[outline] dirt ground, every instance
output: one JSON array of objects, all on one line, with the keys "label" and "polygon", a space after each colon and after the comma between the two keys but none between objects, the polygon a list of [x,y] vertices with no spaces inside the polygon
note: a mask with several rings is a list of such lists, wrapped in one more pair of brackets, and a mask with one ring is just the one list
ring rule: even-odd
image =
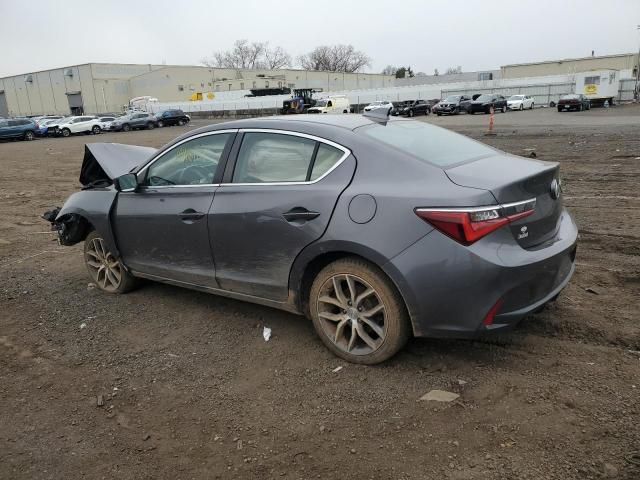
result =
[{"label": "dirt ground", "polygon": [[[111,296],[89,288],[80,247],[58,247],[40,215],[78,189],[77,179],[85,142],[110,141],[159,147],[186,129],[178,127],[90,137],[0,143],[0,479],[149,478],[194,479],[559,479],[640,478],[640,155],[640,107],[630,106],[579,113],[558,113],[549,109],[495,115],[497,136],[484,137],[488,116],[428,117],[429,122],[444,125],[515,154],[528,155],[533,148],[540,159],[560,161],[566,202],[581,228],[575,277],[556,303],[537,315],[526,319],[514,334],[488,341],[417,339],[389,363],[374,367],[349,365],[333,356],[320,344],[309,321],[280,311],[150,282],[126,296]],[[417,400],[433,388],[460,393],[459,401],[443,404]],[[262,326],[273,329],[271,341],[262,340]]]}]

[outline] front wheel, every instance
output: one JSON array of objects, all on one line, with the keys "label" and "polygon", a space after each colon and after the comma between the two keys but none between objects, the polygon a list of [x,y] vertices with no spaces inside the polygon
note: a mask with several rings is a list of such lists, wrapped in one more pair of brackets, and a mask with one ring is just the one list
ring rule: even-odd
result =
[{"label": "front wheel", "polygon": [[533,110],[534,106],[534,103],[532,102],[529,109],[532,110]]},{"label": "front wheel", "polygon": [[164,127],[164,122],[162,121],[158,121],[157,126],[160,128]]},{"label": "front wheel", "polygon": [[506,113],[507,109],[507,107],[506,106],[502,106],[501,111],[502,113]]},{"label": "front wheel", "polygon": [[153,122],[149,122],[147,125],[147,129],[151,130],[155,128],[155,126]]},{"label": "front wheel", "polygon": [[182,119],[181,119],[179,120],[178,121],[178,125],[180,126],[184,126],[186,122]]},{"label": "front wheel", "polygon": [[403,300],[393,284],[379,268],[360,259],[347,258],[330,263],[316,277],[312,285],[309,300],[309,312],[316,331],[325,345],[336,355],[350,362],[369,365],[380,363],[392,357],[406,344],[411,332],[409,318]]},{"label": "front wheel", "polygon": [[96,231],[92,231],[85,240],[84,249],[84,256],[85,264],[92,279],[99,289],[109,293],[119,294],[128,292],[135,287],[136,279],[126,271],[121,262],[108,250],[102,237]]},{"label": "front wheel", "polygon": [[28,141],[32,141],[34,139],[34,135],[33,131],[26,131],[24,134],[24,140]]},{"label": "front wheel", "polygon": [[96,135],[101,133],[101,129],[100,126],[96,125],[92,127],[92,132],[95,136]]},{"label": "front wheel", "polygon": [[524,110],[524,104],[521,104],[519,110],[522,111]]},{"label": "front wheel", "polygon": [[124,124],[122,127],[122,131],[127,132],[131,130],[131,128],[129,124]]},{"label": "front wheel", "polygon": [[61,132],[62,136],[65,137],[69,137],[71,133],[69,129],[67,128],[63,128]]},{"label": "front wheel", "polygon": [[413,110],[409,110],[408,115],[410,117],[414,117],[414,115],[415,115]]}]

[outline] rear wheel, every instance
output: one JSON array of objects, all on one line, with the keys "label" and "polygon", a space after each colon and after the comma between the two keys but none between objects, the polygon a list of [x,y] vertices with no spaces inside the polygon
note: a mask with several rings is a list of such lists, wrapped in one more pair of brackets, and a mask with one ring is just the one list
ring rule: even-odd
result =
[{"label": "rear wheel", "polygon": [[153,122],[149,122],[147,125],[147,129],[149,129],[150,130],[155,128],[155,126]]},{"label": "rear wheel", "polygon": [[24,140],[28,141],[32,141],[34,139],[34,135],[33,131],[26,131],[24,134]]},{"label": "rear wheel", "polygon": [[501,112],[504,113],[506,113],[507,109],[507,107],[506,106],[502,106],[501,108]]},{"label": "rear wheel", "polygon": [[521,111],[524,110],[524,106],[523,102],[520,106],[519,110]]},{"label": "rear wheel", "polygon": [[319,273],[312,284],[309,301],[310,314],[316,331],[325,345],[336,355],[352,363],[365,364],[376,364],[391,358],[404,346],[411,333],[410,323],[403,300],[393,284],[380,269],[360,259],[348,258],[331,263]]},{"label": "rear wheel", "polygon": [[100,126],[96,125],[92,127],[92,132],[95,136],[96,135],[101,133],[101,129]]},{"label": "rear wheel", "polygon": [[62,136],[65,137],[69,137],[71,133],[69,129],[67,128],[63,128],[61,132]]},{"label": "rear wheel", "polygon": [[534,103],[532,102],[529,109],[532,110],[534,107]]},{"label": "rear wheel", "polygon": [[96,231],[92,231],[85,240],[84,249],[84,259],[89,273],[94,283],[102,290],[109,293],[115,293],[119,294],[128,292],[135,287],[136,279],[126,271],[119,260],[114,257],[112,253],[108,250],[102,237]]}]

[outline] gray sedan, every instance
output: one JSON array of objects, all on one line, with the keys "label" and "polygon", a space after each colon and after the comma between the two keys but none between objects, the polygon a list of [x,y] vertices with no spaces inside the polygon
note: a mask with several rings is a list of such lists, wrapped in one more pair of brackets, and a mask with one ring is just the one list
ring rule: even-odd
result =
[{"label": "gray sedan", "polygon": [[562,203],[558,164],[513,156],[444,129],[421,122],[391,119],[373,111],[369,115],[278,117],[242,120],[209,126],[187,133],[159,150],[116,144],[87,144],[80,179],[84,189],[70,196],[61,210],[49,214],[64,246],[84,241],[84,261],[95,284],[107,293],[123,293],[133,289],[140,277],[279,308],[310,317],[320,338],[332,352],[353,363],[372,364],[383,362],[401,349],[410,336],[469,337],[512,328],[526,315],[553,301],[567,284],[574,270],[578,228]]}]

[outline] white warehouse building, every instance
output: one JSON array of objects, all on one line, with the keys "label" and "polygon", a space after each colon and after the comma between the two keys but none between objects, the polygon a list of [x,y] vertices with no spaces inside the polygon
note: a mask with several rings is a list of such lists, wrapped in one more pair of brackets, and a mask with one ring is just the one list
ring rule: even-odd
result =
[{"label": "white warehouse building", "polygon": [[131,98],[142,96],[156,97],[161,102],[180,102],[210,98],[241,98],[252,89],[269,88],[314,88],[325,91],[378,88],[393,86],[395,77],[379,74],[326,72],[289,69],[271,70],[227,69],[197,66],[175,66],[144,64],[122,64],[91,63],[22,74],[0,79],[0,117],[54,114],[90,114],[122,111]]}]

